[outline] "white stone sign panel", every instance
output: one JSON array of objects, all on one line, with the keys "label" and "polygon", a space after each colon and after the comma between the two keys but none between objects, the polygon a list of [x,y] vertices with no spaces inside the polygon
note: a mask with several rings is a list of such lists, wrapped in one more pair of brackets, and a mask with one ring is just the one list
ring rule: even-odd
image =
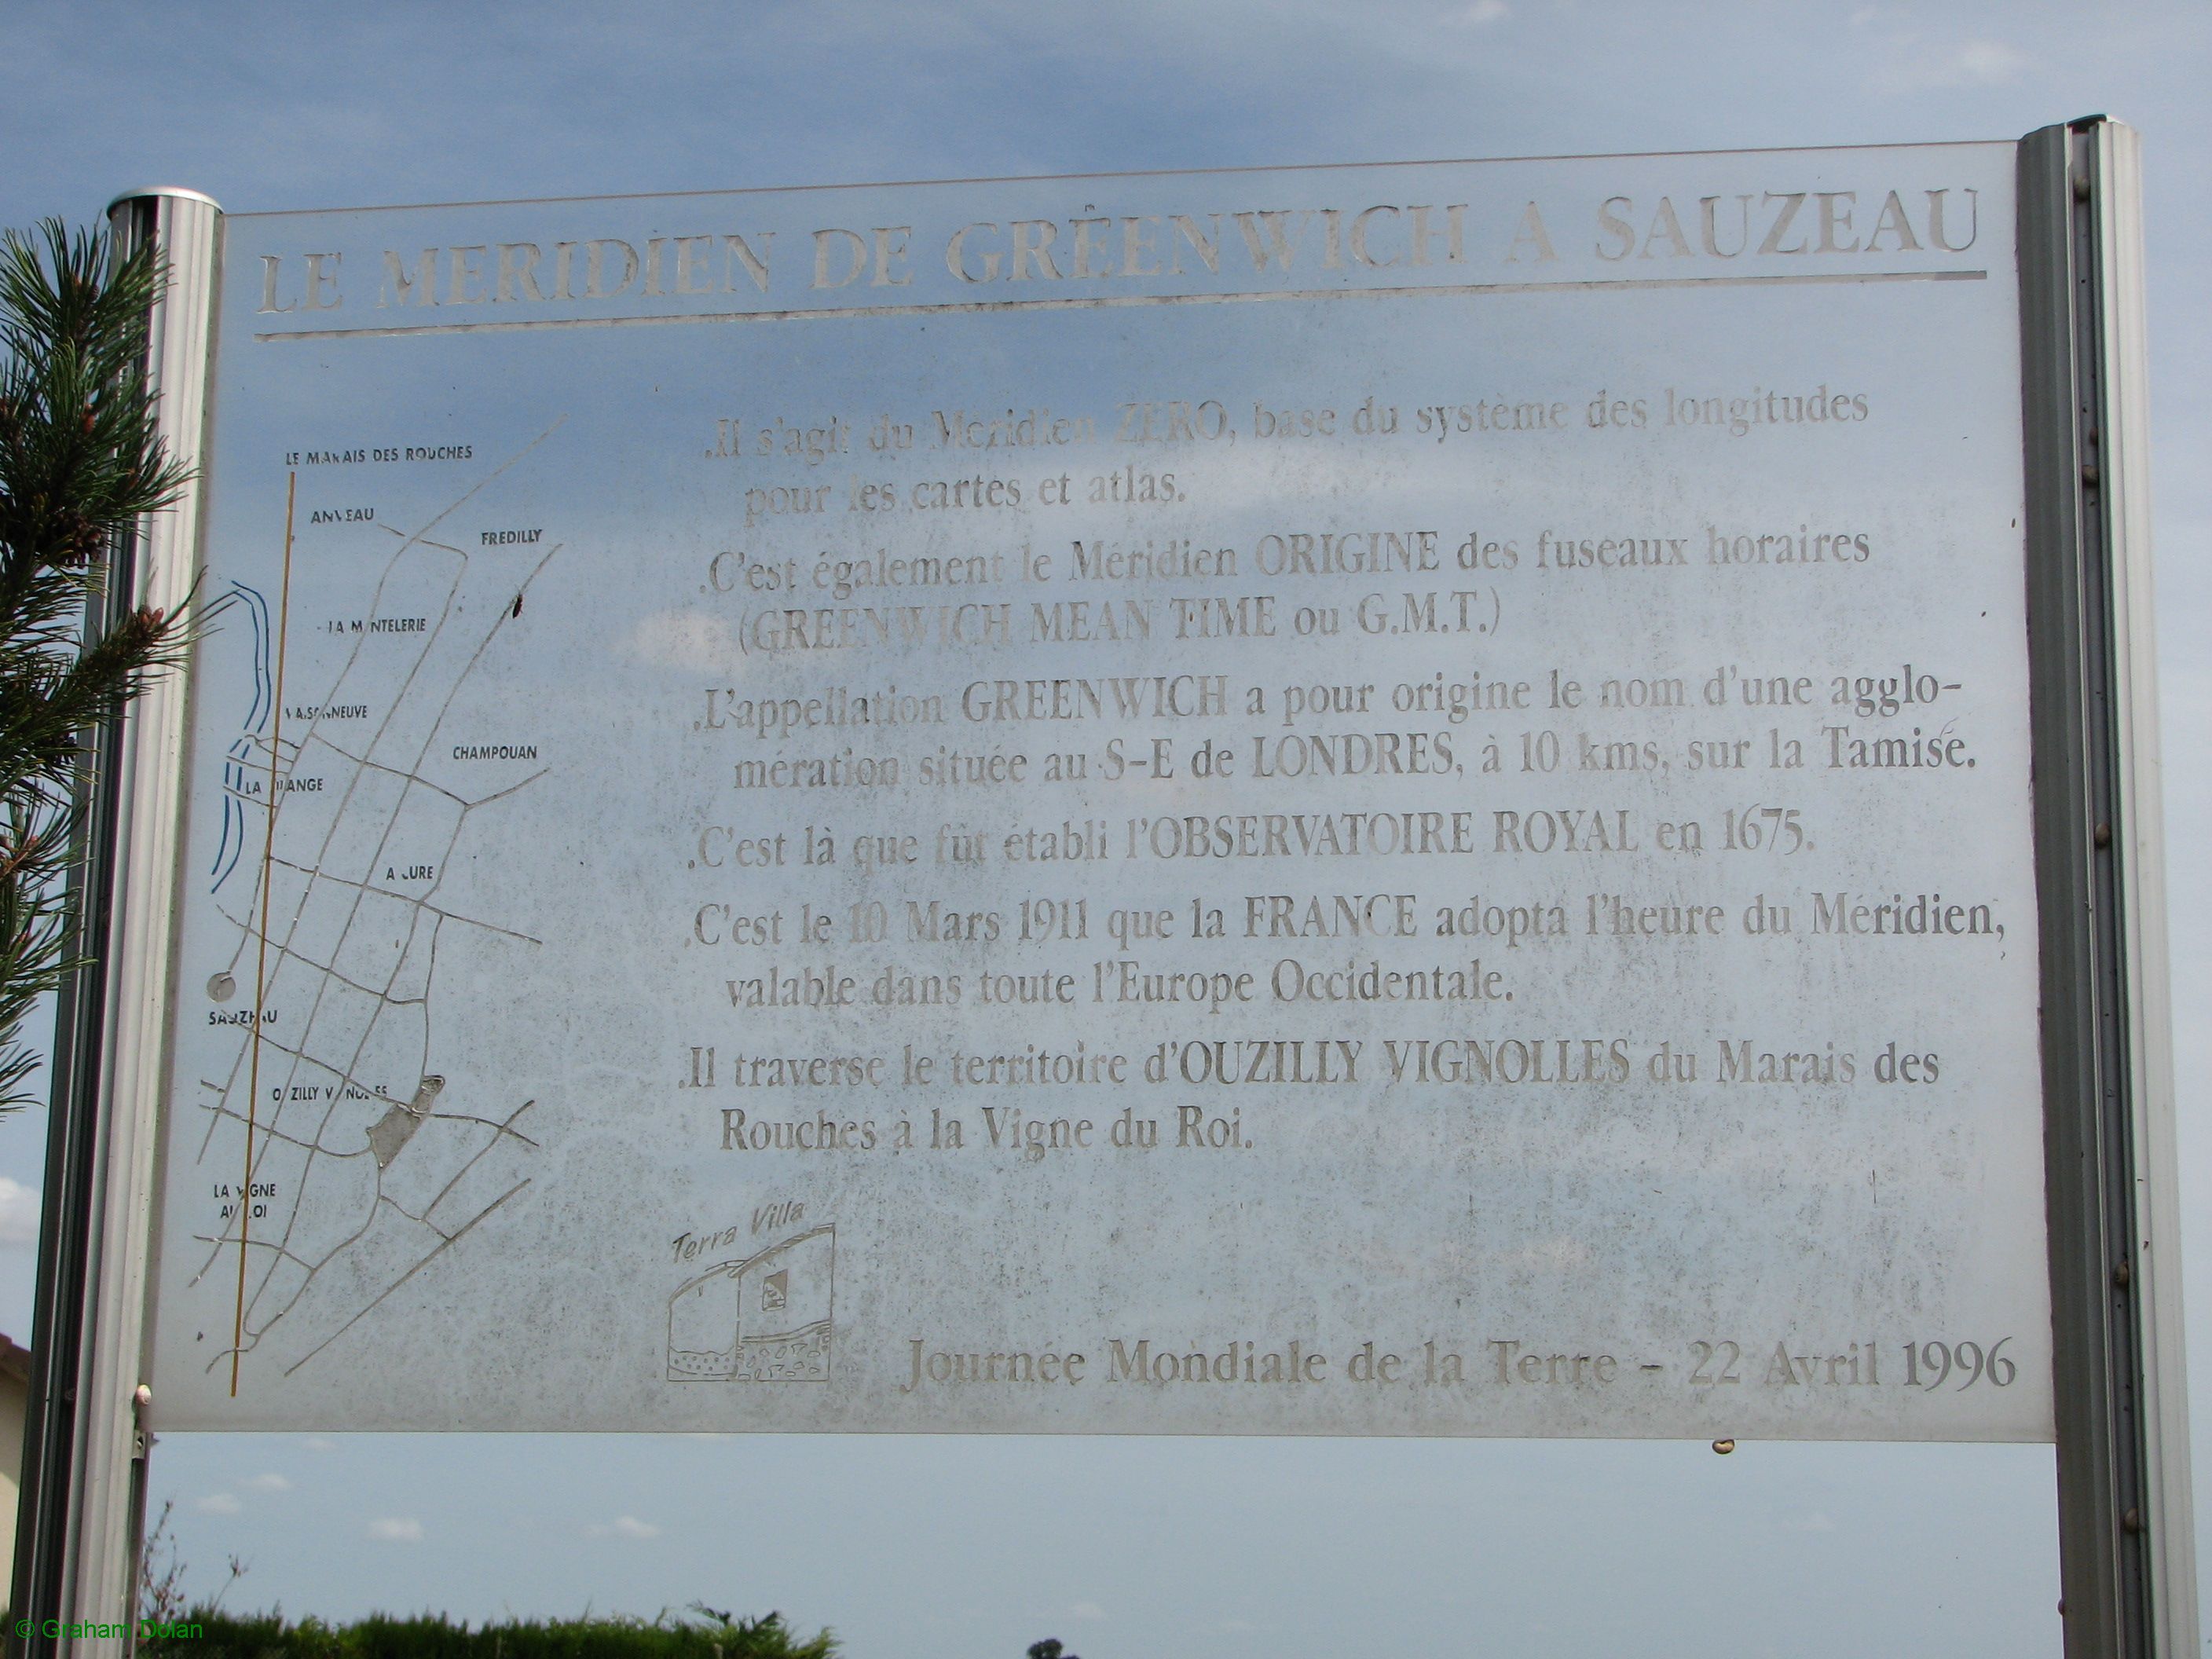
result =
[{"label": "white stone sign panel", "polygon": [[157,1290],[154,1419],[159,1426],[2048,1438],[2051,1426],[2011,144],[1054,179],[231,217],[226,228],[203,594],[222,609],[197,657]]}]

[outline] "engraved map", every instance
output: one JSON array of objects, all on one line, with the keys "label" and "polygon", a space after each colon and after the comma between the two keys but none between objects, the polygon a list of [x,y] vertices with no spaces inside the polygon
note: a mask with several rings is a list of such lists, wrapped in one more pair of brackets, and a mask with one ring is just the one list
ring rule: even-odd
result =
[{"label": "engraved map", "polygon": [[288,1374],[311,1362],[398,1288],[530,1185],[532,1105],[481,1078],[456,1087],[437,1069],[441,1046],[465,1041],[465,1018],[441,981],[441,953],[459,930],[517,951],[538,946],[526,925],[457,911],[441,897],[443,872],[470,836],[543,774],[474,793],[427,763],[468,725],[473,679],[558,548],[529,549],[529,561],[469,551],[440,537],[441,524],[474,493],[475,485],[417,527],[379,526],[391,547],[364,616],[343,619],[342,653],[321,685],[301,685],[288,606],[240,582],[228,621],[253,635],[249,680],[227,688],[242,709],[238,737],[222,757],[222,829],[215,862],[196,878],[236,932],[231,955],[206,981],[210,1023],[236,1030],[224,1066],[196,1079],[194,1164],[216,1206],[192,1282],[236,1280],[233,1328],[202,1333],[207,1369],[236,1375],[246,1357],[266,1358]]}]

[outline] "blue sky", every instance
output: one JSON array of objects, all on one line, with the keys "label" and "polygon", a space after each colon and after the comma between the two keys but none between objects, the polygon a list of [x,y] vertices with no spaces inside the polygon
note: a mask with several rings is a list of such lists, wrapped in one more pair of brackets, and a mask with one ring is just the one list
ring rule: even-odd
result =
[{"label": "blue sky", "polygon": [[[2206,309],[2212,12],[2199,5],[1644,3],[1454,0],[1451,3],[812,4],[514,6],[18,3],[0,13],[0,224],[92,215],[125,187],[191,185],[237,210],[1032,173],[2001,137],[2094,111],[2130,120],[2146,133],[2157,524],[2184,1188],[2197,1353],[2212,1356],[2212,878],[2191,854],[2212,828],[2212,663],[2211,524],[2212,326]],[[1725,1461],[1698,1447],[1585,1444],[339,1437],[173,1437],[153,1464],[196,1585],[212,1589],[233,1553],[252,1564],[233,1601],[332,1613],[432,1607],[471,1614],[710,1603],[838,1626],[856,1654],[1016,1652],[1048,1633],[1087,1655],[1431,1647],[1491,1652],[1516,1641],[1660,1654],[2057,1650],[2050,1455],[2033,1448],[1751,1447]],[[1,1329],[25,1334],[43,1121],[0,1125]],[[2197,1399],[2212,1401],[2212,1358],[2199,1358]]]}]

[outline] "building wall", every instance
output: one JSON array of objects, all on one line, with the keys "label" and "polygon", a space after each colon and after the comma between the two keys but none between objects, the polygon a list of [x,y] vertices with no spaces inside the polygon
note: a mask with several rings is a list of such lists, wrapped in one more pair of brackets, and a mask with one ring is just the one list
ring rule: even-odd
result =
[{"label": "building wall", "polygon": [[[12,1565],[16,1533],[21,1461],[27,1397],[28,1352],[0,1334],[0,1573]],[[5,1588],[0,1588],[0,1600],[5,1600]]]}]

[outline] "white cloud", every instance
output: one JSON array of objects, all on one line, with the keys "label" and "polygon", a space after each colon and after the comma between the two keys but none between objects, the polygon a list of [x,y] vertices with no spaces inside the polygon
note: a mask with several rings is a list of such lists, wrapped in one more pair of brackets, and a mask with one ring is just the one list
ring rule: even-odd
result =
[{"label": "white cloud", "polygon": [[1077,1602],[1070,1608],[1070,1615],[1077,1620],[1102,1620],[1107,1616],[1102,1607],[1097,1602],[1086,1600]]},{"label": "white cloud", "polygon": [[266,1492],[280,1492],[291,1490],[292,1483],[286,1476],[272,1472],[255,1476],[246,1482],[247,1486],[256,1491]]},{"label": "white cloud", "polygon": [[369,1536],[379,1540],[407,1543],[419,1543],[423,1538],[423,1528],[419,1520],[412,1517],[383,1517],[370,1522],[368,1529]]},{"label": "white cloud", "polygon": [[1979,40],[1965,42],[1957,51],[1954,60],[1955,72],[1968,84],[1997,84],[2013,82],[2029,61],[2026,53],[2005,42]]},{"label": "white cloud", "polygon": [[726,623],[720,618],[682,610],[668,610],[645,616],[632,627],[625,644],[633,659],[649,665],[693,672],[735,670],[741,660],[736,641]]},{"label": "white cloud", "polygon": [[2014,82],[2030,60],[2025,52],[2006,42],[1983,38],[1938,42],[1908,30],[1894,36],[1887,46],[1887,62],[1875,76],[1877,90],[1900,93],[2002,85]]},{"label": "white cloud", "polygon": [[240,1508],[240,1499],[228,1491],[206,1495],[196,1500],[194,1507],[198,1512],[209,1515],[228,1516],[239,1514]]},{"label": "white cloud", "polygon": [[590,1536],[605,1537],[613,1535],[641,1540],[651,1539],[659,1536],[661,1531],[660,1527],[625,1514],[610,1523],[594,1523],[586,1529]]},{"label": "white cloud", "polygon": [[41,1208],[40,1190],[27,1187],[9,1177],[0,1176],[0,1247],[34,1247],[38,1237]]}]

